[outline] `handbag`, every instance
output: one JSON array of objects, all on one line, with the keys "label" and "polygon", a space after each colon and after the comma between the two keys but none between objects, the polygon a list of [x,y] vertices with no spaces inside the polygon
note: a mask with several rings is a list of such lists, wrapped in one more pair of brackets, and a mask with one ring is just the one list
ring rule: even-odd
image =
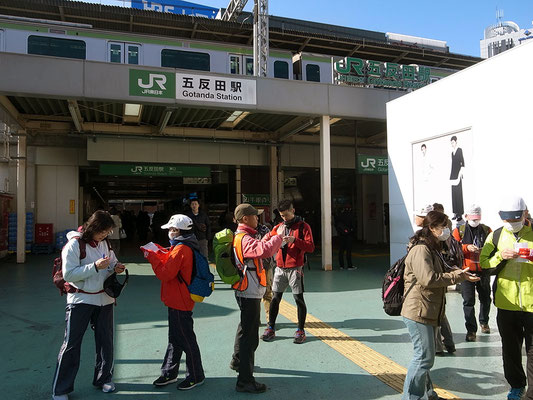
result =
[{"label": "handbag", "polygon": [[120,228],[119,231],[119,238],[122,239],[126,239],[127,237],[127,235],[124,229],[122,228]]}]

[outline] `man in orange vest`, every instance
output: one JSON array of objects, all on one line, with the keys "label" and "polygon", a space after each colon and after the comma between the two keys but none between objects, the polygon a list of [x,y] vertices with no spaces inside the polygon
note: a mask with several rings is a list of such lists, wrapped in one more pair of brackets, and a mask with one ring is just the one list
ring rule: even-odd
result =
[{"label": "man in orange vest", "polygon": [[235,340],[234,352],[230,366],[239,372],[236,388],[238,392],[259,393],[266,392],[267,386],[256,381],[253,375],[254,355],[259,342],[260,304],[266,289],[266,273],[262,263],[262,259],[271,257],[276,254],[283,242],[289,240],[281,235],[271,237],[268,235],[262,240],[256,229],[258,225],[258,210],[249,204],[244,203],[237,206],[234,213],[235,219],[239,224],[236,232],[233,245],[236,264],[240,271],[242,276],[241,280],[233,285],[237,302],[241,312]]},{"label": "man in orange vest", "polygon": [[457,227],[453,232],[453,237],[461,244],[464,255],[464,263],[463,268],[467,267],[470,273],[480,276],[481,280],[477,282],[470,282],[466,281],[461,284],[461,289],[463,300],[463,306],[465,321],[465,325],[467,332],[465,341],[472,342],[476,340],[477,325],[475,313],[475,292],[477,291],[479,297],[480,307],[479,319],[482,333],[490,334],[490,328],[488,324],[491,299],[490,277],[481,273],[480,258],[480,252],[491,230],[488,226],[480,223],[481,219],[481,208],[474,204],[469,209],[466,215],[467,224]]}]

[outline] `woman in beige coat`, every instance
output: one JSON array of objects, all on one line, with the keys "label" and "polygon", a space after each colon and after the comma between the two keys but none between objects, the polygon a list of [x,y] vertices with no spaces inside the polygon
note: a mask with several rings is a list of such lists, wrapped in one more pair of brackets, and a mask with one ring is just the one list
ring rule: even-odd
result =
[{"label": "woman in beige coat", "polygon": [[467,280],[473,282],[480,279],[460,269],[453,269],[447,265],[441,255],[442,242],[446,240],[450,235],[447,215],[437,211],[430,211],[424,219],[422,229],[417,232],[411,240],[416,244],[412,246],[406,259],[404,276],[405,286],[404,301],[401,314],[406,325],[414,347],[414,356],[409,366],[404,385],[402,400],[416,400],[420,399],[439,400],[438,396],[434,389],[428,372],[434,364],[435,352],[435,343],[434,339],[435,331],[444,315],[446,286]]}]

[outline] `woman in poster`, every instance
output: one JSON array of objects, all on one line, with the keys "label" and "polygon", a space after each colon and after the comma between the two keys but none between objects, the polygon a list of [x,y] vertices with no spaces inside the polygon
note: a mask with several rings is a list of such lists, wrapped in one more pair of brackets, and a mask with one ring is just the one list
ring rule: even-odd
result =
[{"label": "woman in poster", "polygon": [[457,146],[457,138],[455,135],[451,137],[452,154],[451,171],[450,175],[452,198],[452,210],[454,215],[452,220],[460,221],[464,212],[463,197],[462,185],[463,171],[462,171],[465,166],[462,149]]}]

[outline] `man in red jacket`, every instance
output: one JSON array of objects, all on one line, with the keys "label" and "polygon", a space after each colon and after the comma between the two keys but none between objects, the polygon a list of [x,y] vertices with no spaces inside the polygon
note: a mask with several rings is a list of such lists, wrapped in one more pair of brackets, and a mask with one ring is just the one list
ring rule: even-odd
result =
[{"label": "man in red jacket", "polygon": [[145,256],[151,264],[155,274],[161,282],[161,300],[168,307],[169,341],[161,369],[161,376],[152,383],[156,386],[164,386],[177,381],[179,364],[183,351],[186,355],[187,376],[178,386],[178,390],[188,390],[204,383],[205,377],[199,349],[193,327],[192,311],[194,304],[186,284],[190,283],[193,265],[193,248],[200,250],[199,244],[192,230],[193,222],[189,217],[181,214],[177,214],[172,216],[167,224],[160,227],[164,229],[169,229],[169,236],[171,247],[167,252],[163,247],[158,251],[145,251]]},{"label": "man in red jacket", "polygon": [[303,295],[304,290],[303,275],[303,268],[305,261],[305,253],[310,253],[314,251],[314,245],[311,227],[295,214],[295,210],[290,200],[282,200],[277,207],[284,222],[277,225],[267,236],[281,235],[287,238],[285,243],[276,255],[276,265],[272,285],[273,296],[270,307],[268,326],[261,338],[265,341],[272,341],[275,337],[275,324],[279,309],[279,305],[284,291],[290,286],[297,305],[298,323],[298,328],[294,336],[294,343],[299,344],[303,343],[306,338],[304,328],[307,310]]}]

